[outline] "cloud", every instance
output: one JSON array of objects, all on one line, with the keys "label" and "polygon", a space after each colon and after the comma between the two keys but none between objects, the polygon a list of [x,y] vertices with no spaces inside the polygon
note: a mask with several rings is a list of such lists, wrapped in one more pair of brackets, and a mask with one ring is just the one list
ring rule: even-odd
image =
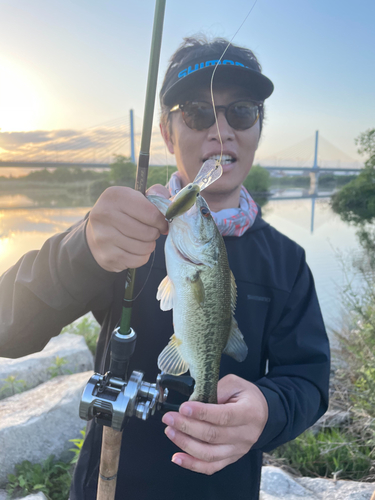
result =
[{"label": "cloud", "polygon": [[0,132],[0,147],[5,150],[12,150],[17,149],[27,144],[37,144],[44,143],[50,140],[49,136],[50,132],[44,131],[32,131],[30,132]]},{"label": "cloud", "polygon": [[[47,131],[41,130],[25,132],[0,132],[0,162],[50,162],[107,163],[113,161],[115,153],[130,156],[130,133],[129,126],[119,123],[115,125],[111,123],[110,126],[99,126],[84,130],[66,129]],[[174,158],[168,154],[158,128],[154,126],[151,144],[151,164],[157,164],[174,163]],[[135,139],[136,158],[139,150],[141,134],[137,131]]]},{"label": "cloud", "polygon": [[0,132],[0,147],[2,151],[0,157],[1,161],[76,161],[81,158],[83,162],[99,161],[105,156],[107,162],[109,156],[118,153],[126,153],[129,148],[127,144],[130,143],[129,131],[126,126],[121,125],[114,127],[99,127],[83,130],[66,129],[47,131],[40,130],[27,132]]}]

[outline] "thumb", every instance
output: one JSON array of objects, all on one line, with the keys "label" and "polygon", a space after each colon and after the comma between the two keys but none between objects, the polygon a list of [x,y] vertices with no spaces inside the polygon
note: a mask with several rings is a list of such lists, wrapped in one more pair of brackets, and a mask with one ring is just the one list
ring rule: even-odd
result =
[{"label": "thumb", "polygon": [[147,190],[146,195],[155,195],[163,197],[168,199],[170,198],[170,194],[168,189],[164,186],[160,184],[157,184],[152,186]]}]

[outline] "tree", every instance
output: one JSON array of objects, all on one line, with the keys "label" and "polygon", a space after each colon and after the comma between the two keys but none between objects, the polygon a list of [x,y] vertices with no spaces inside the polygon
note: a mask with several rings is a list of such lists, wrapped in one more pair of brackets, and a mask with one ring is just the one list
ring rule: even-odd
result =
[{"label": "tree", "polygon": [[251,169],[243,184],[247,190],[251,193],[265,193],[268,191],[270,183],[270,175],[268,171],[262,167],[258,165],[254,165]]},{"label": "tree", "polygon": [[362,133],[355,139],[355,143],[359,145],[358,152],[363,155],[367,154],[368,158],[365,162],[365,167],[356,178],[340,189],[331,199],[331,205],[333,210],[340,215],[343,220],[359,224],[371,222],[375,219],[375,128]]},{"label": "tree", "polygon": [[135,184],[136,172],[136,165],[129,160],[131,159],[121,155],[115,155],[116,161],[110,165],[110,171],[109,176],[111,181],[113,181],[115,185],[125,186],[129,187],[134,188]]},{"label": "tree", "polygon": [[369,158],[366,163],[372,159],[372,163],[374,163],[375,149],[375,127],[366,131],[360,134],[355,140],[355,145],[359,145],[358,152],[360,154],[368,154]]}]

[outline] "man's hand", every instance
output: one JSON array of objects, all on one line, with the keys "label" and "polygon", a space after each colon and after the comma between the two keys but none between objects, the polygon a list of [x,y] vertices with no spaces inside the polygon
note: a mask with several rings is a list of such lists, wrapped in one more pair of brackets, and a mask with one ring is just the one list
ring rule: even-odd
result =
[{"label": "man's hand", "polygon": [[[151,254],[155,248],[156,242],[160,235],[168,233],[168,224],[161,212],[139,192],[127,187],[110,187],[103,192],[90,213],[86,229],[86,236],[91,253],[98,264],[107,271],[118,272],[128,268],[137,268],[147,263]],[[162,186],[156,185],[149,189],[148,194],[157,194],[169,198],[169,192]]]},{"label": "man's hand", "polygon": [[220,470],[239,459],[248,452],[258,439],[264,428],[268,419],[268,405],[265,398],[259,388],[253,384],[234,375],[228,375],[218,382],[218,405],[195,402],[186,402],[181,405],[179,412],[170,412],[164,415],[163,422],[169,426],[164,430],[169,439],[186,453],[177,453],[172,457],[172,461],[186,469],[210,475]]}]

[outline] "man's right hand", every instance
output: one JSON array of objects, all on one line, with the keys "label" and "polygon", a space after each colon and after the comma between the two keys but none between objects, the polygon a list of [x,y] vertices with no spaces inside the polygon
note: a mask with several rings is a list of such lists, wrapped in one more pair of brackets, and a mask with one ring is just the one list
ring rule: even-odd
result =
[{"label": "man's right hand", "polygon": [[[117,186],[106,189],[96,203],[90,213],[86,229],[86,236],[91,253],[98,264],[104,269],[111,272],[119,272],[129,268],[137,268],[147,263],[151,254],[155,248],[156,242],[160,234],[168,234],[168,224],[161,212],[141,193],[130,188]],[[169,197],[168,191],[162,186],[154,186],[148,192]]]}]

